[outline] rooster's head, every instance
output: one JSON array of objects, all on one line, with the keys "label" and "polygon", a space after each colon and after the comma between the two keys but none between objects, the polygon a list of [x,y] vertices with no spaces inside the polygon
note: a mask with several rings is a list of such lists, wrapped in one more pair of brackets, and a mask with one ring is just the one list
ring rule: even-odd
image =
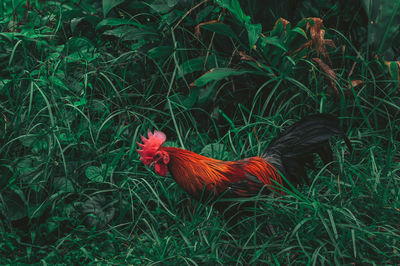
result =
[{"label": "rooster's head", "polygon": [[168,153],[165,151],[160,150],[161,145],[166,141],[166,136],[163,132],[155,130],[153,134],[149,129],[148,133],[148,137],[141,136],[142,143],[137,143],[140,149],[137,150],[140,156],[140,160],[146,165],[155,166],[155,171],[158,175],[165,176],[167,172],[167,165],[170,159]]}]

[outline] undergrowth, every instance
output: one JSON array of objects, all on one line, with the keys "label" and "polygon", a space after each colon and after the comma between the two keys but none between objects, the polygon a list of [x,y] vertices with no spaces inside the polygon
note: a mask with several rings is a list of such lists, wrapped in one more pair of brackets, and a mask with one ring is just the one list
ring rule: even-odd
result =
[{"label": "undergrowth", "polygon": [[[0,6],[0,188],[0,264],[42,263],[171,264],[335,264],[400,264],[399,141],[400,80],[398,51],[399,5],[396,1],[362,1],[352,4],[342,1],[271,1],[268,6],[262,1],[189,1],[185,0],[127,1],[38,1],[4,0]],[[332,140],[336,161],[307,171],[312,185],[299,187],[284,196],[258,197],[251,216],[230,223],[210,205],[201,204],[192,199],[170,178],[159,177],[139,162],[136,141],[149,129],[163,130],[169,139],[166,145],[182,147],[204,155],[226,160],[235,160],[260,154],[280,131],[301,118],[312,113],[330,113],[339,117],[354,147],[350,152],[339,139]]]}]

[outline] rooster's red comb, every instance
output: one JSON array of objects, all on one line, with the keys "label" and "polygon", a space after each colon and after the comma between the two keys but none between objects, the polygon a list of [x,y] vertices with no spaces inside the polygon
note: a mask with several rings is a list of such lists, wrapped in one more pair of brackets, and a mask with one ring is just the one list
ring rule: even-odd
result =
[{"label": "rooster's red comb", "polygon": [[142,143],[137,142],[137,144],[141,150],[138,149],[137,151],[141,157],[140,156],[140,160],[146,165],[149,165],[153,160],[153,158],[155,154],[163,143],[166,141],[166,136],[163,132],[155,130],[153,134],[149,129],[148,131],[148,138],[141,136]]}]

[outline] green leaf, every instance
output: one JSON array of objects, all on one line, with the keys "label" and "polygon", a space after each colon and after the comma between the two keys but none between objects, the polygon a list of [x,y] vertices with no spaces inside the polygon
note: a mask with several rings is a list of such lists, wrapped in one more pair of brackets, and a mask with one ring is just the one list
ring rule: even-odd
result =
[{"label": "green leaf", "polygon": [[60,141],[63,143],[71,143],[75,141],[76,141],[76,140],[72,134],[68,132],[69,133],[61,133],[59,136]]},{"label": "green leaf", "polygon": [[396,57],[393,52],[392,45],[396,36],[397,36],[400,29],[400,1],[388,0],[362,0],[361,3],[364,8],[366,13],[369,17],[370,23],[368,23],[369,35],[369,43],[375,48],[375,52],[379,54],[385,54],[385,56],[390,57],[385,60],[394,60]]},{"label": "green leaf", "polygon": [[204,56],[201,57],[193,58],[186,61],[182,63],[180,67],[181,67],[182,73],[184,75],[192,73],[197,71],[201,71],[202,70],[204,65],[204,61],[206,60],[206,57]]},{"label": "green leaf", "polygon": [[157,32],[153,29],[148,27],[144,28],[140,28],[140,29],[132,27],[132,26],[125,25],[114,29],[105,31],[103,34],[105,35],[109,35],[114,36],[118,38],[122,38],[125,41],[145,40],[147,41],[156,40],[160,38],[159,33]]},{"label": "green leaf", "polygon": [[23,146],[27,147],[31,147],[34,143],[36,140],[37,142],[38,136],[36,135],[31,134],[33,135],[25,135],[21,138],[19,140]]},{"label": "green leaf", "polygon": [[178,0],[157,0],[150,4],[148,5],[155,11],[159,13],[165,13],[171,10],[178,2]]},{"label": "green leaf", "polygon": [[102,182],[103,180],[102,172],[101,168],[94,166],[90,166],[86,169],[85,173],[88,179],[89,179],[96,182]]},{"label": "green leaf", "polygon": [[101,21],[97,24],[95,29],[98,30],[106,26],[115,26],[128,25],[132,25],[138,27],[138,28],[143,27],[143,25],[139,23],[125,19],[113,18],[108,18]]},{"label": "green leaf", "polygon": [[150,58],[154,59],[163,58],[171,56],[171,55],[173,51],[174,50],[172,46],[158,46],[160,47],[155,47],[149,50],[147,53],[149,57]]},{"label": "green leaf", "polygon": [[13,169],[12,167],[1,160],[0,161],[0,188],[5,188],[9,182],[9,181],[13,176]]},{"label": "green leaf", "polygon": [[228,61],[226,58],[218,57],[214,55],[209,55],[211,56],[202,56],[190,59],[183,62],[180,67],[182,71],[182,74],[185,75],[198,71],[202,71],[205,69],[203,68],[208,69],[215,67],[217,66],[215,65],[226,65]]},{"label": "green leaf", "polygon": [[103,14],[105,18],[107,14],[108,14],[111,9],[120,4],[124,2],[124,0],[103,0]]},{"label": "green leaf", "polygon": [[227,151],[225,150],[225,146],[224,144],[216,143],[206,145],[201,151],[201,154],[207,157],[224,159],[228,157],[229,155]]},{"label": "green leaf", "polygon": [[201,25],[200,27],[203,29],[205,29],[219,34],[224,35],[230,38],[237,39],[238,39],[238,37],[235,32],[231,29],[231,27],[226,24],[217,22],[218,23],[213,23]]},{"label": "green leaf", "polygon": [[58,178],[54,178],[53,184],[56,190],[64,192],[73,192],[75,191],[72,183],[70,180],[64,177],[56,177]]},{"label": "green leaf", "polygon": [[387,64],[389,67],[389,72],[393,79],[399,81],[400,79],[399,75],[400,71],[399,72],[400,61],[394,61],[390,62],[387,62]]},{"label": "green leaf", "polygon": [[246,16],[240,6],[240,4],[238,0],[216,0],[217,3],[231,12],[240,22],[244,23],[248,23],[250,20],[250,16]]},{"label": "green leaf", "polygon": [[282,35],[284,32],[285,31],[282,19],[280,17],[276,22],[273,28],[270,32],[270,36],[278,36],[278,37]]},{"label": "green leaf", "polygon": [[87,99],[83,97],[82,99],[81,97],[79,101],[76,101],[72,104],[77,107],[79,106],[86,105],[88,103]]},{"label": "green leaf", "polygon": [[[49,221],[46,221],[46,222],[43,226],[47,229],[47,233],[51,233],[55,230],[60,227],[61,223],[57,222]],[[50,220],[52,218],[48,219]]]},{"label": "green leaf", "polygon": [[85,19],[82,17],[79,18],[75,18],[71,19],[71,23],[70,25],[72,33],[74,33],[75,30],[79,23],[83,20]]},{"label": "green leaf", "polygon": [[217,92],[217,81],[216,81],[209,83],[207,86],[201,89],[199,95],[198,100],[198,104],[200,105],[205,104],[211,101],[215,96]]},{"label": "green leaf", "polygon": [[103,227],[112,220],[115,214],[115,208],[102,194],[97,194],[85,201],[81,208],[81,212],[86,215],[86,222],[91,226],[96,226]]},{"label": "green leaf", "polygon": [[288,32],[292,32],[302,35],[306,40],[307,38],[307,36],[305,32],[302,28],[296,27],[292,29]]},{"label": "green leaf", "polygon": [[261,24],[246,24],[246,27],[248,34],[250,49],[250,51],[260,37],[261,35],[262,28]]},{"label": "green leaf", "polygon": [[30,204],[28,207],[28,216],[30,219],[39,217],[43,214],[46,209],[48,205],[49,204],[43,203],[39,204]]},{"label": "green leaf", "polygon": [[248,70],[237,70],[229,68],[214,68],[196,80],[194,81],[194,85],[199,87],[203,86],[212,81],[219,80],[223,79],[230,76],[235,76],[253,72],[254,71]]},{"label": "green leaf", "polygon": [[190,91],[189,95],[185,98],[183,102],[186,108],[190,108],[193,107],[197,100],[200,92],[199,88],[192,88]]},{"label": "green leaf", "polygon": [[196,15],[196,21],[197,23],[201,23],[208,15],[210,15],[211,12],[215,10],[215,6],[211,5],[210,6],[206,6],[206,7],[198,11],[198,13]]},{"label": "green leaf", "polygon": [[[19,174],[25,178],[29,178],[30,175],[36,171],[37,167],[37,163],[36,163],[38,158],[33,156],[29,156],[25,157],[16,164],[16,168]],[[32,146],[26,146],[29,147],[33,146],[34,142],[33,141],[30,145]]]},{"label": "green leaf", "polygon": [[3,195],[4,203],[3,212],[6,217],[10,220],[13,221],[21,219],[27,216],[28,212],[25,202],[25,200],[22,192],[19,188],[15,187],[10,188],[6,191],[5,191]]},{"label": "green leaf", "polygon": [[281,39],[276,36],[272,36],[274,37],[263,37],[262,40],[262,46],[265,47],[269,44],[274,46],[278,47],[284,51],[287,52],[287,49],[282,42]]}]

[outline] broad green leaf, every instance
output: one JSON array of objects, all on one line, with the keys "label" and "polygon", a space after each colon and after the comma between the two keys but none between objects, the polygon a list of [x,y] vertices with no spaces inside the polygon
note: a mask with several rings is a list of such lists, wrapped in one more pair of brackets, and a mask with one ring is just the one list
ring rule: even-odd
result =
[{"label": "broad green leaf", "polygon": [[13,170],[12,166],[9,165],[5,162],[1,160],[0,161],[0,188],[5,188],[11,178],[13,177]]},{"label": "broad green leaf", "polygon": [[204,65],[204,61],[206,60],[206,57],[204,56],[201,57],[193,58],[186,61],[182,63],[181,68],[183,75],[189,74],[197,71],[201,71],[202,70]]},{"label": "broad green leaf", "polygon": [[274,37],[263,37],[262,40],[262,46],[265,47],[269,44],[270,45],[272,45],[278,47],[284,51],[287,52],[287,50],[285,46],[283,44],[281,40],[281,39],[276,36],[272,36]]},{"label": "broad green leaf", "polygon": [[378,54],[383,54],[387,57],[386,60],[394,60],[396,57],[392,48],[392,44],[395,37],[399,36],[400,26],[400,1],[396,0],[362,0],[361,2],[366,12],[369,17],[370,23],[368,23],[369,33],[369,43],[371,44]]},{"label": "broad green leaf", "polygon": [[184,104],[186,108],[190,108],[193,107],[197,100],[200,92],[199,88],[192,88],[190,91],[189,95],[184,99]]},{"label": "broad green leaf", "polygon": [[392,61],[390,62],[386,62],[389,69],[389,72],[393,79],[399,81],[400,81],[400,76],[399,78],[400,70],[400,61]]},{"label": "broad green leaf", "polygon": [[182,63],[180,67],[182,71],[182,74],[185,75],[198,71],[203,71],[204,69],[208,69],[216,67],[216,65],[226,65],[229,59],[212,55],[208,56],[202,56],[190,59]]},{"label": "broad green leaf", "polygon": [[171,10],[178,2],[178,0],[157,0],[150,4],[148,5],[155,11],[159,13],[165,13]]},{"label": "broad green leaf", "polygon": [[69,39],[65,46],[63,47],[65,53],[69,53],[70,54],[76,52],[80,54],[82,54],[86,51],[93,51],[95,48],[95,46],[91,40],[87,38],[81,37],[74,37],[70,39]]},{"label": "broad green leaf", "polygon": [[79,9],[73,9],[71,10],[64,10],[62,14],[65,19],[67,20],[71,20],[79,18],[84,18],[87,13],[87,11],[84,12],[83,10]]},{"label": "broad green leaf", "polygon": [[163,58],[171,56],[171,55],[173,51],[174,50],[172,46],[158,46],[160,47],[155,47],[151,49],[147,52],[148,56],[153,59]]},{"label": "broad green leaf", "polygon": [[[31,157],[26,157],[21,160],[16,164],[16,168],[19,174],[23,176],[25,178],[29,178],[29,177],[32,173],[36,171],[37,167],[37,162],[36,164],[38,158],[33,156],[29,156]],[[34,140],[30,145],[32,146],[26,146],[28,147],[32,147],[36,140]]]},{"label": "broad green leaf", "polygon": [[162,22],[170,26],[171,26],[180,19],[182,18],[182,17],[185,13],[182,11],[177,9],[173,9],[172,11],[165,14],[161,16],[162,20]]},{"label": "broad green leaf", "polygon": [[96,182],[102,182],[103,180],[102,172],[101,168],[94,166],[90,166],[86,169],[85,173],[88,179],[89,179]]},{"label": "broad green leaf", "polygon": [[55,188],[57,191],[68,192],[73,192],[75,191],[72,183],[70,180],[64,177],[56,177],[58,178],[54,178],[53,184]]},{"label": "broad green leaf", "polygon": [[98,30],[103,27],[106,26],[115,26],[128,25],[132,25],[138,27],[138,28],[143,27],[143,25],[139,23],[125,19],[113,18],[108,18],[99,22],[96,26],[96,30]]},{"label": "broad green leaf", "polygon": [[4,201],[3,209],[4,211],[3,215],[8,219],[12,221],[15,221],[23,218],[27,216],[28,215],[28,211],[26,206],[24,197],[22,192],[19,188],[15,187],[11,187],[13,188],[8,188],[8,190],[3,193],[2,197]]},{"label": "broad green leaf", "polygon": [[203,29],[204,29],[220,34],[224,35],[230,38],[237,39],[238,39],[237,35],[236,34],[231,28],[231,27],[226,24],[217,22],[219,23],[214,23],[206,24],[199,26]]},{"label": "broad green leaf", "polygon": [[105,18],[107,14],[108,14],[111,9],[120,4],[124,2],[124,0],[103,0],[103,14]]},{"label": "broad green leaf", "polygon": [[242,9],[238,0],[216,0],[217,3],[231,12],[240,22],[245,24],[250,22],[250,16],[245,15]]},{"label": "broad green leaf", "polygon": [[78,100],[80,101],[76,101],[72,104],[77,107],[79,106],[86,105],[88,102],[86,98],[83,97]]},{"label": "broad green leaf", "polygon": [[246,27],[248,34],[250,49],[251,50],[256,43],[259,38],[260,38],[261,34],[262,28],[261,24],[246,24]]},{"label": "broad green leaf", "polygon": [[207,157],[214,158],[224,159],[228,157],[229,155],[227,151],[225,149],[225,145],[223,144],[217,143],[213,143],[207,145],[202,149],[201,154]]},{"label": "broad green leaf", "polygon": [[306,40],[307,38],[307,36],[305,32],[302,28],[296,27],[292,29],[288,32],[292,32],[302,35]]},{"label": "broad green leaf", "polygon": [[[47,228],[46,229],[47,233],[51,233],[55,230],[60,227],[61,224],[58,222],[48,221],[47,220],[45,224],[43,224],[43,227]],[[50,217],[49,221],[51,219]]]},{"label": "broad green leaf", "polygon": [[[31,147],[34,143],[36,141],[37,141],[38,136],[35,134],[31,134],[33,135],[25,135],[21,138],[19,140],[23,146],[27,147]],[[21,164],[22,162],[26,160],[26,159],[22,161],[18,164]]]},{"label": "broad green leaf", "polygon": [[220,80],[230,76],[235,76],[253,72],[250,70],[237,70],[229,68],[215,68],[206,73],[196,80],[195,81],[193,85],[195,86],[199,86],[199,87],[203,86],[209,82],[217,80]]},{"label": "broad green leaf", "polygon": [[[59,77],[56,75],[54,75],[47,79],[52,83],[52,85],[62,88],[62,89],[69,90],[69,89],[64,83],[65,80],[62,80],[63,77]],[[75,54],[79,59],[86,58],[84,59],[88,59],[91,57],[86,57],[85,54],[87,53],[83,54],[74,53],[70,55],[69,54],[67,61],[71,61],[70,60]],[[44,78],[46,77],[42,77],[40,78]]]},{"label": "broad green leaf", "polygon": [[115,208],[102,194],[98,194],[91,197],[85,201],[81,208],[82,213],[85,214],[87,220],[85,221],[91,226],[96,226],[103,227],[113,219],[115,212]]},{"label": "broad green leaf", "polygon": [[200,92],[198,99],[198,104],[201,105],[211,101],[215,96],[217,92],[217,81],[213,81],[215,82],[210,82],[207,86],[201,89]]},{"label": "broad green leaf", "polygon": [[131,45],[131,50],[134,51],[138,50],[142,47],[147,44],[146,40],[140,39],[142,40],[139,40]]},{"label": "broad green leaf", "polygon": [[35,141],[34,144],[32,148],[32,152],[33,154],[37,154],[45,150],[47,150],[48,146],[48,140],[49,139],[41,137],[43,138],[38,139],[38,141]]},{"label": "broad green leaf", "polygon": [[159,33],[158,33],[153,29],[148,27],[146,28],[142,28],[138,29],[131,26],[124,25],[111,30],[108,30],[103,33],[105,35],[109,35],[114,36],[118,38],[122,38],[125,41],[143,40],[143,39],[147,41],[156,40],[160,38]]},{"label": "broad green leaf", "polygon": [[[290,23],[282,18],[279,18],[276,22],[273,28],[270,33],[270,36],[276,36],[280,37],[283,34],[289,29],[290,29]],[[286,26],[283,24],[286,23]]]},{"label": "broad green leaf", "polygon": [[71,31],[74,32],[79,23],[83,20],[85,19],[82,17],[79,18],[75,18],[71,19],[71,23],[70,28],[71,26]]},{"label": "broad green leaf", "polygon": [[215,6],[211,5],[210,6],[206,6],[206,7],[198,11],[198,13],[196,15],[196,21],[197,23],[201,23],[215,8]]}]

